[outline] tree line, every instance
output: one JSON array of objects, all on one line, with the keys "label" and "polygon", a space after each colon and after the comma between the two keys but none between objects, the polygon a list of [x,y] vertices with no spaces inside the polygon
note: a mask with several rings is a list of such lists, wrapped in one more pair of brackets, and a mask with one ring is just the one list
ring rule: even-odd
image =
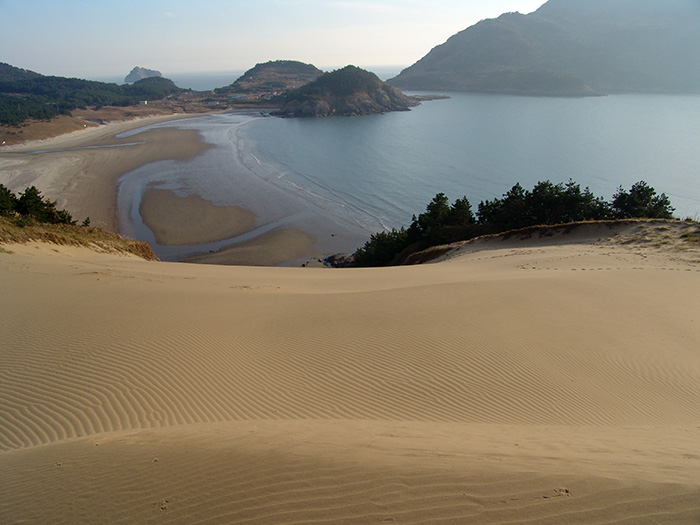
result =
[{"label": "tree line", "polygon": [[[20,227],[33,222],[57,224],[69,224],[74,225],[78,222],[72,219],[71,214],[64,209],[58,209],[56,201],[52,201],[42,196],[40,191],[34,186],[28,187],[18,196],[0,183],[0,216],[7,217]],[[89,217],[81,225],[89,226]]]},{"label": "tree line", "polygon": [[124,106],[135,105],[141,100],[158,100],[181,91],[171,80],[159,77],[154,77],[143,79],[131,85],[122,85],[71,78],[48,76],[40,76],[28,79],[0,82],[0,124],[18,125],[30,118],[47,120],[59,114],[68,114],[77,107],[83,109],[89,106]]},{"label": "tree line", "polygon": [[530,226],[562,224],[581,221],[638,218],[671,218],[674,210],[666,194],[659,194],[644,181],[636,182],[628,192],[620,186],[610,202],[596,196],[587,188],[582,190],[579,185],[570,179],[568,183],[555,184],[549,181],[538,182],[532,190],[526,190],[518,183],[500,198],[480,202],[475,215],[466,196],[449,205],[449,198],[443,193],[438,193],[427,206],[425,212],[412,218],[412,224],[407,228],[403,227],[373,234],[368,242],[353,254],[354,266],[386,266],[399,264],[409,255],[429,247]]}]

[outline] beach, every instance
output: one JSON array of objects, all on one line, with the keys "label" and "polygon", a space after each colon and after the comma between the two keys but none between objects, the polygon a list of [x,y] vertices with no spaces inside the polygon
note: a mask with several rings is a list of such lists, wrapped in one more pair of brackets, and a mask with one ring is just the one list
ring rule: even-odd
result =
[{"label": "beach", "polygon": [[183,160],[190,159],[206,151],[207,147],[194,132],[169,128],[145,132],[133,138],[116,138],[120,134],[155,123],[183,119],[182,114],[141,118],[114,122],[39,141],[31,141],[24,144],[3,147],[0,151],[0,182],[13,191],[18,192],[33,184],[47,197],[57,201],[58,208],[66,208],[79,222],[89,216],[92,224],[119,233],[119,225],[117,205],[117,182],[121,176],[141,166],[161,160]]},{"label": "beach", "polygon": [[700,236],[694,223],[659,222],[585,226],[517,236],[487,238],[455,246],[434,263],[407,267],[372,269],[263,268],[155,262],[53,244],[4,245],[0,251],[2,395],[0,399],[0,520],[6,523],[164,522],[169,523],[436,523],[598,523],[602,522],[697,523],[700,518],[700,310],[700,250],[693,239]]},{"label": "beach", "polygon": [[[187,122],[160,117],[96,127],[54,139],[0,150],[1,182],[16,191],[33,184],[80,221],[89,215],[92,225],[148,237],[164,254],[193,252],[182,262],[149,261],[109,248],[109,242],[78,247],[48,241],[0,244],[0,521],[4,523],[602,523],[698,523],[700,519],[700,227],[692,221],[619,221],[535,228],[444,246],[418,258],[430,263],[391,268],[357,269],[295,268],[332,249],[351,230],[242,158],[233,139],[229,152]],[[207,157],[212,172],[205,178],[189,162]],[[236,133],[229,120],[224,120],[212,133]],[[225,199],[216,195],[217,184],[234,186]]]},{"label": "beach", "polygon": [[[165,260],[185,260],[199,263],[262,265],[318,265],[323,256],[344,251],[353,251],[369,238],[369,232],[335,216],[319,200],[261,167],[253,156],[244,159],[236,130],[261,115],[239,112],[225,115],[157,116],[114,122],[50,139],[0,148],[0,183],[17,193],[34,184],[48,198],[54,200],[80,222],[89,217],[90,224],[150,243],[158,256]],[[209,119],[203,128],[195,124],[193,118]]]}]

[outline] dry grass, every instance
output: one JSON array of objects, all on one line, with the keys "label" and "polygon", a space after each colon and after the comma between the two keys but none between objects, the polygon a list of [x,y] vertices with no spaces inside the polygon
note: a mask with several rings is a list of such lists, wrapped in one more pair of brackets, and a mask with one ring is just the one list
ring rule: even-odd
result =
[{"label": "dry grass", "polygon": [[98,125],[78,118],[61,115],[49,121],[37,120],[30,120],[18,126],[10,126],[4,125],[0,126],[0,144],[9,145],[19,144],[36,140],[41,140],[95,126]]},{"label": "dry grass", "polygon": [[107,106],[98,108],[76,109],[71,112],[72,116],[60,115],[48,121],[40,120],[29,120],[18,126],[0,125],[0,145],[9,145],[22,144],[31,141],[47,139],[99,125],[95,122],[103,122],[122,121],[153,116],[170,115],[198,114],[224,108],[209,105],[200,97],[184,95],[175,99],[168,99],[157,101],[149,101],[148,105],[127,106],[123,107]]},{"label": "dry grass", "polygon": [[145,242],[128,240],[114,233],[97,228],[68,225],[60,225],[39,223],[20,226],[4,217],[0,217],[0,243],[6,247],[0,249],[4,253],[12,253],[6,245],[23,244],[34,241],[43,242],[59,245],[85,247],[101,253],[133,254],[147,260],[155,261],[159,260],[153,252],[149,244]]},{"label": "dry grass", "polygon": [[602,238],[607,237],[611,243],[626,245],[644,245],[675,252],[696,252],[700,244],[700,223],[690,220],[681,221],[674,219],[623,219],[619,220],[577,222],[559,225],[544,225],[528,227],[496,234],[487,235],[447,245],[431,247],[423,251],[411,254],[403,264],[407,265],[418,264],[434,261],[451,251],[466,245],[490,239],[525,241],[551,238],[561,235],[567,235],[577,232],[581,233],[584,228],[590,227],[603,228],[599,233]]}]

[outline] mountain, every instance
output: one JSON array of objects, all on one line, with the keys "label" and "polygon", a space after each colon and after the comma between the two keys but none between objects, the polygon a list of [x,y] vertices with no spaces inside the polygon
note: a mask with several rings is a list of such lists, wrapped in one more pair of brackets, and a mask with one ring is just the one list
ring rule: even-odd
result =
[{"label": "mountain", "polygon": [[0,82],[8,82],[26,80],[41,77],[39,73],[19,68],[6,63],[0,63]]},{"label": "mountain", "polygon": [[312,117],[338,115],[343,116],[378,114],[394,111],[404,111],[421,103],[416,99],[405,95],[396,88],[382,81],[374,74],[353,66],[343,68],[323,75],[316,80],[289,93],[282,108],[273,114],[288,117]]},{"label": "mountain", "polygon": [[532,95],[582,96],[618,92],[700,92],[700,1],[690,0],[550,0],[532,14],[507,13],[496,19],[484,20],[455,35],[389,82],[403,89],[481,92]]},{"label": "mountain", "polygon": [[161,72],[144,68],[138,66],[133,68],[129,74],[125,78],[125,83],[131,84],[143,79],[155,77],[162,77]]},{"label": "mountain", "polygon": [[219,94],[239,93],[243,94],[258,93],[275,93],[297,88],[315,80],[323,74],[321,70],[310,64],[294,61],[280,60],[258,64],[248,71],[231,85],[215,90]]}]

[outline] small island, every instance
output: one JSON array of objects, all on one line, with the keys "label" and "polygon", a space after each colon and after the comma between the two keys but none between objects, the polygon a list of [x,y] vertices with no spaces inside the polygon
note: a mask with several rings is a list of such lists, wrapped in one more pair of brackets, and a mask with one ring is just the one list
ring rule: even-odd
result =
[{"label": "small island", "polygon": [[393,111],[405,111],[420,104],[419,100],[404,94],[396,88],[382,81],[375,74],[351,65],[338,70],[325,74],[314,81],[290,92],[285,98],[281,109],[272,113],[277,116],[292,117],[350,116],[380,114]]},{"label": "small island", "polygon": [[153,70],[136,66],[131,71],[125,78],[125,84],[132,84],[141,80],[148,78],[159,77],[163,76],[161,72],[156,70]]}]

